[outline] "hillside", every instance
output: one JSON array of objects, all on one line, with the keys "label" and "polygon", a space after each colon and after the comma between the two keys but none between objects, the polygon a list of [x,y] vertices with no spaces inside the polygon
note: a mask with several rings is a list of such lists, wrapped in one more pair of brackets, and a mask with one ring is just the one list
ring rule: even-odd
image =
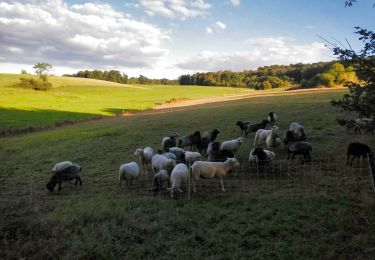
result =
[{"label": "hillside", "polygon": [[192,99],[207,98],[215,96],[231,95],[243,93],[249,93],[250,90],[244,89],[201,87],[177,86],[143,85],[119,84],[100,80],[64,77],[51,77],[50,80],[53,85],[53,89],[46,91],[38,91],[12,87],[18,82],[20,77],[29,77],[26,75],[4,74],[0,74],[0,130],[5,131],[33,127],[39,127],[52,126],[56,124],[60,124],[67,121],[72,122],[78,120],[83,120],[100,116],[111,116],[123,112],[123,110],[139,110],[152,109],[155,103],[163,103],[172,99]]}]

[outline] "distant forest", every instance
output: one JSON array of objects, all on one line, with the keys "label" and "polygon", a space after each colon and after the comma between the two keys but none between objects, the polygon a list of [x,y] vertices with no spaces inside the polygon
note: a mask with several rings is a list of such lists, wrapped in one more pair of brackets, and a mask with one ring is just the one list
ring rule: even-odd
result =
[{"label": "distant forest", "polygon": [[357,81],[357,77],[353,67],[345,65],[336,61],[330,62],[322,62],[310,64],[302,64],[302,63],[287,65],[276,65],[260,67],[256,70],[247,70],[240,72],[235,72],[227,70],[223,71],[200,73],[181,75],[177,80],[161,79],[150,79],[141,75],[137,79],[136,77],[128,78],[127,75],[116,70],[104,71],[95,70],[91,71],[85,70],[72,75],[63,75],[69,76],[104,80],[126,84],[147,84],[170,85],[189,85],[212,86],[239,87],[250,88],[260,90],[284,87],[306,88],[321,87],[335,87],[349,81],[353,82]]}]

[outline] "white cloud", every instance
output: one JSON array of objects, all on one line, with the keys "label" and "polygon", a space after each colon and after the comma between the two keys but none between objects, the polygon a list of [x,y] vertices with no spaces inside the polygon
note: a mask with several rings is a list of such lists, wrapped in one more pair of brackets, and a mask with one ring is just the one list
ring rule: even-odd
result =
[{"label": "white cloud", "polygon": [[304,27],[307,29],[314,29],[314,26],[312,25],[308,25]]},{"label": "white cloud", "polygon": [[208,51],[203,51],[177,64],[179,68],[200,71],[209,71],[228,70],[239,71],[249,69],[255,69],[260,66],[271,65],[276,64],[285,65],[302,62],[303,63],[308,63],[331,60],[330,51],[322,43],[314,42],[307,44],[297,44],[291,39],[280,37],[273,38],[269,37],[267,38],[253,38],[249,39],[244,43],[249,46],[248,51],[244,51],[224,53],[219,53]]},{"label": "white cloud", "polygon": [[239,6],[240,4],[240,0],[230,0],[230,1],[233,6]]},{"label": "white cloud", "polygon": [[168,34],[157,26],[136,20],[129,15],[117,11],[107,4],[90,3],[69,5],[62,0],[30,0],[28,1],[18,1],[0,2],[0,56],[10,63],[34,64],[40,61],[46,61],[55,66],[62,65],[77,68],[93,68],[128,67],[152,67],[165,58],[169,51],[162,47],[162,42],[168,38]]},{"label": "white cloud", "polygon": [[215,24],[217,27],[223,30],[226,29],[226,24],[225,24],[222,22],[221,21],[217,21]]},{"label": "white cloud", "polygon": [[206,31],[208,34],[212,34],[213,32],[213,31],[210,27],[206,27]]},{"label": "white cloud", "polygon": [[179,19],[184,20],[188,18],[192,18],[206,15],[211,7],[212,6],[204,1],[206,0],[139,0],[139,6],[144,9],[145,12],[150,15],[155,15],[155,14],[174,19]]}]

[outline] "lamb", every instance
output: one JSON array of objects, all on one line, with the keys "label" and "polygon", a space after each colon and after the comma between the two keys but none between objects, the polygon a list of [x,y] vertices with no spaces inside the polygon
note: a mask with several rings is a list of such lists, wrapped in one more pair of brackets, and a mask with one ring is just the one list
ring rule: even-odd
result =
[{"label": "lamb", "polygon": [[274,112],[270,112],[268,115],[268,122],[269,122],[271,126],[275,125],[277,118],[277,114]]},{"label": "lamb", "polygon": [[303,136],[305,135],[304,126],[296,122],[292,122],[294,123],[291,123],[290,128],[289,130],[294,132],[294,133],[298,135]]},{"label": "lamb", "polygon": [[189,179],[189,170],[187,166],[185,164],[181,163],[179,164],[178,164],[173,168],[170,179],[171,184],[171,188],[169,188],[167,189],[171,191],[171,198],[173,199],[175,194],[177,191],[182,192],[181,187],[182,185],[187,183]]},{"label": "lamb", "polygon": [[211,178],[218,177],[220,180],[221,188],[224,193],[225,191],[224,185],[223,183],[223,179],[226,175],[232,168],[233,167],[237,167],[239,166],[239,162],[234,158],[229,158],[224,162],[214,162],[198,161],[193,164],[190,169],[191,177],[192,177],[193,191],[196,192],[196,183],[199,178],[199,177],[206,178]]},{"label": "lamb", "polygon": [[365,156],[366,158],[367,154],[372,153],[372,152],[369,146],[365,144],[357,142],[349,144],[347,151],[347,164],[349,164],[349,160],[351,156],[353,156],[350,164],[352,166],[354,160],[357,156],[357,163],[359,164],[360,157],[363,156],[363,160],[365,160]]},{"label": "lamb", "polygon": [[251,122],[249,121],[237,121],[236,125],[240,127],[241,131],[241,135],[242,137],[244,130],[246,133],[246,131],[251,124]]},{"label": "lamb", "polygon": [[56,184],[59,184],[58,190],[61,190],[61,183],[64,181],[69,181],[75,179],[75,185],[77,185],[78,181],[82,186],[82,181],[80,177],[80,173],[82,169],[78,164],[73,164],[73,163],[69,161],[65,161],[55,165],[52,170],[53,174],[50,180],[46,186],[52,193]]},{"label": "lamb", "polygon": [[239,137],[239,138],[232,140],[228,141],[224,141],[221,145],[221,150],[226,150],[234,153],[235,154],[240,147],[243,142],[244,142],[244,138],[243,137]]},{"label": "lamb", "polygon": [[266,142],[267,147],[270,148],[274,148],[279,146],[281,142],[280,139],[279,135],[275,132],[272,132],[271,130],[271,134],[267,137]]},{"label": "lamb", "polygon": [[292,159],[294,159],[295,155],[302,154],[305,160],[310,160],[311,158],[310,152],[312,151],[312,147],[311,144],[305,141],[290,141],[287,143],[288,159],[287,157],[288,161],[291,153],[292,155]]},{"label": "lamb", "polygon": [[119,169],[119,186],[121,187],[122,181],[124,178],[128,186],[130,186],[132,182],[133,179],[137,179],[139,175],[139,165],[135,162],[129,162],[131,163],[126,163],[121,165]]},{"label": "lamb", "polygon": [[142,170],[143,174],[147,174],[146,170],[145,170],[147,165],[148,166],[151,162],[151,160],[154,154],[154,150],[150,147],[149,147],[142,148],[138,148],[134,153],[134,155],[139,156],[139,160],[140,160],[142,166]]},{"label": "lamb", "polygon": [[262,168],[268,163],[274,160],[276,155],[275,154],[274,152],[267,150],[265,150],[259,147],[255,148],[254,148],[250,151],[249,158],[250,165],[253,165],[254,162],[259,169]]},{"label": "lamb", "polygon": [[156,192],[158,191],[163,188],[162,187],[164,182],[167,182],[167,186],[169,186],[170,181],[168,173],[166,170],[161,170],[156,174],[154,175],[153,180],[153,187],[149,190],[152,191]]},{"label": "lamb", "polygon": [[268,123],[268,120],[267,119],[263,119],[261,123],[249,125],[245,132],[246,138],[249,132],[256,132],[260,129],[265,129]]},{"label": "lamb", "polygon": [[[275,134],[272,136],[274,137],[276,136],[278,129],[278,127],[277,126],[273,126],[272,125],[271,130],[260,129],[256,132],[254,140],[254,147],[257,147],[258,143],[266,142],[267,138],[271,135],[271,133]],[[275,138],[269,140],[269,144],[271,145],[275,144],[273,142]]]},{"label": "lamb", "polygon": [[176,161],[173,159],[169,159],[159,154],[157,154],[152,157],[152,167],[154,174],[154,175],[158,172],[162,170],[167,170],[168,172],[172,172],[171,171],[176,164]]},{"label": "lamb", "polygon": [[208,161],[215,162],[224,162],[228,159],[226,158],[234,158],[234,153],[226,150],[220,150],[220,143],[218,142],[211,142],[208,149]]},{"label": "lamb", "polygon": [[187,146],[191,146],[191,150],[196,150],[196,146],[198,142],[199,143],[201,139],[201,136],[199,131],[197,131],[192,134],[187,136],[183,136],[180,138],[178,147],[183,148]]},{"label": "lamb", "polygon": [[168,149],[172,147],[176,147],[176,138],[179,136],[176,132],[174,135],[165,137],[162,139],[162,143],[161,146],[163,151],[167,151]]},{"label": "lamb", "polygon": [[186,164],[190,166],[191,165],[195,162],[200,160],[202,159],[202,155],[200,153],[196,152],[194,152],[186,151],[185,156],[185,160]]}]

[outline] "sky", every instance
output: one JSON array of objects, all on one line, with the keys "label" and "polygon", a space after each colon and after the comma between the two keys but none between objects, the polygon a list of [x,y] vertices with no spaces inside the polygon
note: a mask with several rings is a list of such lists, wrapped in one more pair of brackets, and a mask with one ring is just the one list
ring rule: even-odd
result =
[{"label": "sky", "polygon": [[32,66],[38,62],[47,62],[53,66],[53,74],[58,75],[74,73],[80,70],[107,70],[114,69],[135,77],[142,75],[151,78],[165,78],[174,79],[183,74],[200,72],[226,70],[241,71],[275,64],[310,63],[335,59],[325,41],[346,45],[348,41],[353,49],[360,50],[361,44],[354,32],[357,25],[374,31],[375,11],[374,0],[359,0],[353,7],[345,7],[345,0],[153,0],[103,0],[99,1],[81,0],[0,0],[0,73],[20,73],[22,69],[34,73]]}]

